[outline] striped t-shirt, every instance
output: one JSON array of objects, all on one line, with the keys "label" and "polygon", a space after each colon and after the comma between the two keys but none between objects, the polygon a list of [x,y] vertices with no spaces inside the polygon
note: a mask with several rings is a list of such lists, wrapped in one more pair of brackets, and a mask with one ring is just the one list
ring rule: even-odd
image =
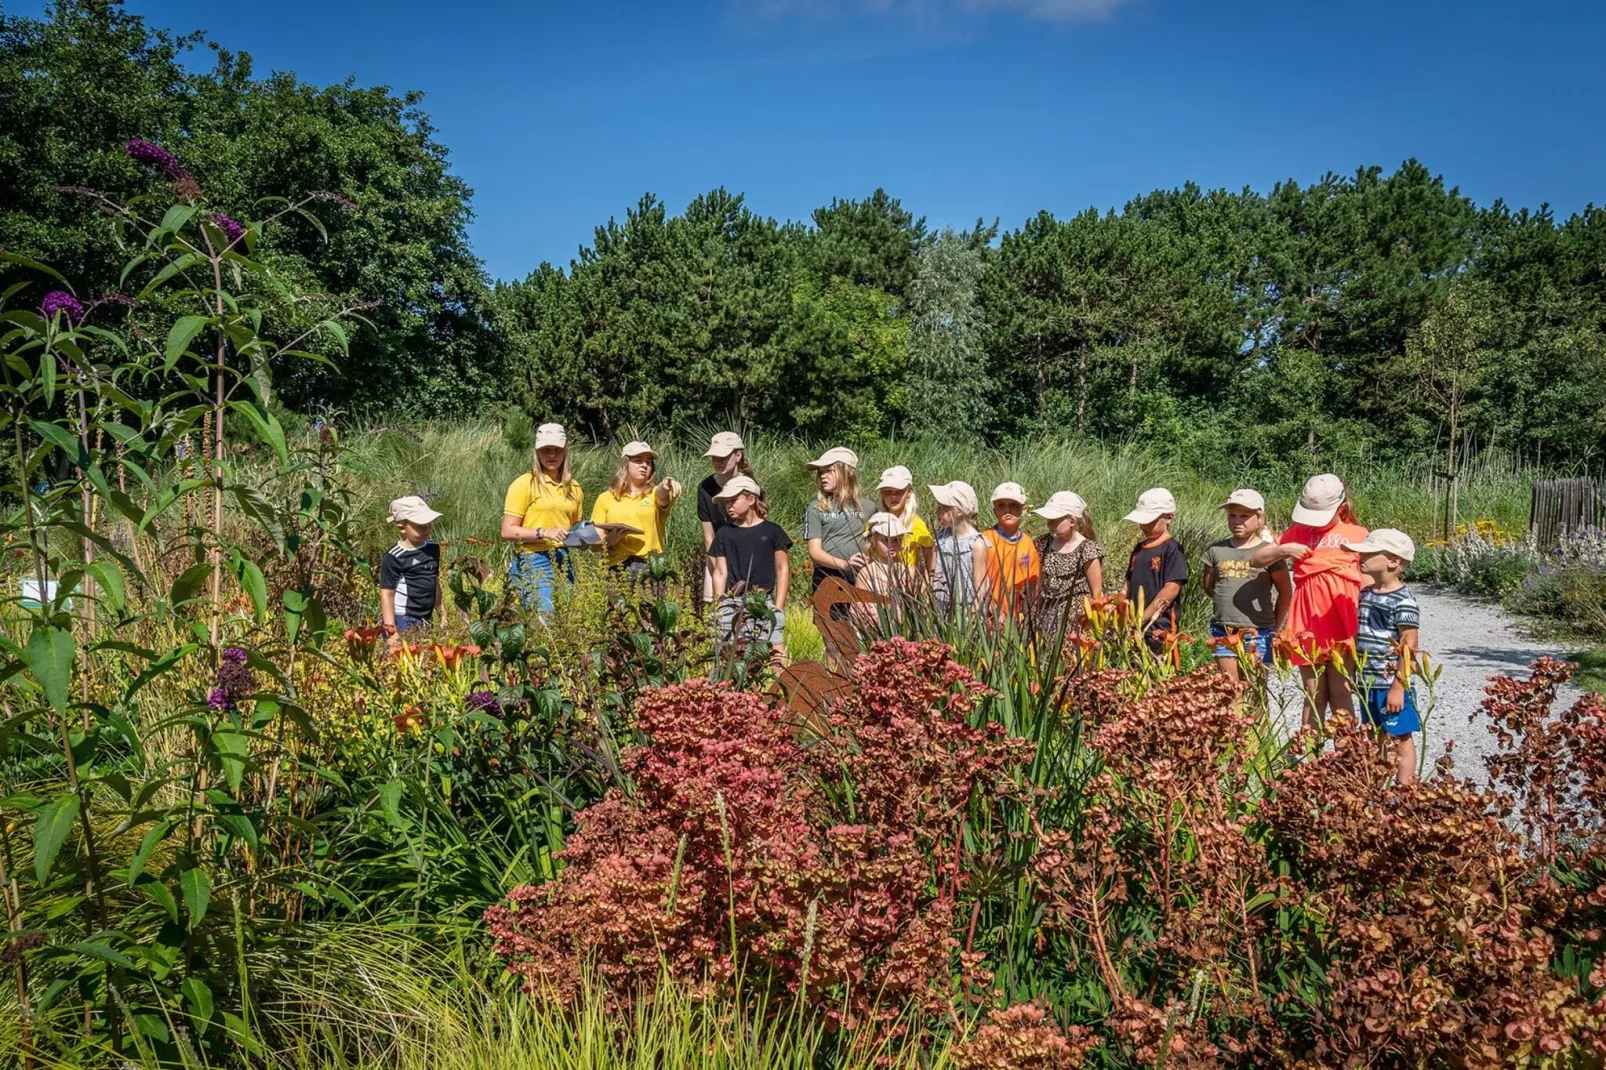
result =
[{"label": "striped t-shirt", "polygon": [[400,541],[386,552],[381,562],[379,586],[381,590],[394,590],[395,617],[429,618],[434,610],[439,579],[440,561],[440,546],[431,539],[420,546],[414,547]]},{"label": "striped t-shirt", "polygon": [[1402,628],[1420,628],[1420,606],[1406,587],[1402,586],[1392,591],[1380,593],[1371,587],[1362,588],[1359,598],[1356,650],[1360,664],[1359,677],[1367,688],[1391,685],[1397,666],[1394,647]]}]

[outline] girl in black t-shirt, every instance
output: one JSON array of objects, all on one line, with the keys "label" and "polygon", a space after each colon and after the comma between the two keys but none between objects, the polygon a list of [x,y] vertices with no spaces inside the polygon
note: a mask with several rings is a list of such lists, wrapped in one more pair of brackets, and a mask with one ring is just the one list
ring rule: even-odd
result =
[{"label": "girl in black t-shirt", "polygon": [[[713,572],[713,598],[717,605],[717,634],[722,644],[769,643],[773,660],[779,668],[787,664],[784,608],[790,576],[788,551],[793,543],[783,528],[766,519],[767,507],[760,487],[750,477],[739,475],[730,479],[714,498],[727,512],[731,523],[716,532],[708,550]],[[763,595],[762,609],[754,604],[757,595]]]},{"label": "girl in black t-shirt", "polygon": [[710,552],[715,534],[732,522],[724,506],[716,498],[729,480],[739,475],[754,478],[753,471],[745,455],[745,444],[736,432],[720,432],[713,435],[705,455],[711,462],[712,473],[700,482],[697,489],[697,511],[705,547],[705,564],[702,593],[703,604],[713,601],[713,559]]}]

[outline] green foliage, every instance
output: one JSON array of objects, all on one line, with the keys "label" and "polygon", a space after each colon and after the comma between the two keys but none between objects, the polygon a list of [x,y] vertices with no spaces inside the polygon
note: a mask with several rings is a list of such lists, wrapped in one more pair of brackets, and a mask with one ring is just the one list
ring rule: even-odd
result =
[{"label": "green foliage", "polygon": [[[469,189],[447,169],[447,151],[435,140],[419,94],[341,84],[317,88],[283,72],[259,78],[248,55],[205,42],[199,34],[178,36],[153,28],[115,2],[63,0],[44,21],[0,13],[0,82],[10,87],[0,99],[0,229],[8,249],[57,265],[87,295],[122,290],[118,269],[129,256],[112,221],[62,186],[91,187],[124,202],[146,191],[147,175],[122,149],[131,137],[155,141],[176,154],[216,207],[240,219],[256,214],[263,199],[326,191],[352,204],[350,209],[273,228],[252,254],[288,284],[349,304],[379,302],[371,325],[354,333],[340,366],[268,361],[276,390],[292,406],[447,413],[479,410],[501,396],[505,380],[481,271],[468,248]],[[319,319],[317,310],[287,305],[269,312],[268,330],[291,338]],[[190,70],[187,56],[204,45],[216,53],[211,70]],[[326,357],[346,348],[324,333],[308,345]]]}]

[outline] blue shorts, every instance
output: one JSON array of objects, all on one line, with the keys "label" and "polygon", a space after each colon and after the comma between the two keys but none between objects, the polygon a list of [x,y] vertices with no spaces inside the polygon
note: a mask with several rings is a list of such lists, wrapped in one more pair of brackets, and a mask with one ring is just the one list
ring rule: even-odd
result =
[{"label": "blue shorts", "polygon": [[1406,689],[1403,707],[1399,713],[1387,713],[1386,706],[1390,686],[1371,687],[1364,692],[1363,711],[1365,722],[1379,728],[1391,737],[1404,737],[1422,730],[1416,703],[1415,688]]},{"label": "blue shorts", "polygon": [[[1244,638],[1243,646],[1246,653],[1268,665],[1273,664],[1272,643],[1275,636],[1275,630],[1267,630]],[[1226,639],[1229,630],[1220,625],[1212,623],[1208,628],[1209,637],[1216,639]],[[1213,653],[1216,658],[1237,658],[1236,652],[1228,647],[1222,646],[1214,649]]]},{"label": "blue shorts", "polygon": [[547,551],[520,551],[514,553],[509,572],[509,580],[525,609],[534,608],[538,613],[551,614],[553,607],[553,591],[559,576],[569,583],[573,583],[575,578],[573,567],[566,550],[560,548]]},{"label": "blue shorts", "polygon": [[408,615],[396,616],[396,632],[401,633],[416,628],[427,627],[431,622],[432,618]]}]

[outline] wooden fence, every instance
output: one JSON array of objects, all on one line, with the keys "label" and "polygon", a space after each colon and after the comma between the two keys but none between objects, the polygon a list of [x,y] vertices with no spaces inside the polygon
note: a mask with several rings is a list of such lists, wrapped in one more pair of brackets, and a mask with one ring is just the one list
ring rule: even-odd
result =
[{"label": "wooden fence", "polygon": [[1606,526],[1606,482],[1595,478],[1580,478],[1533,481],[1532,488],[1530,531],[1541,548],[1550,549],[1569,533],[1587,528]]}]

